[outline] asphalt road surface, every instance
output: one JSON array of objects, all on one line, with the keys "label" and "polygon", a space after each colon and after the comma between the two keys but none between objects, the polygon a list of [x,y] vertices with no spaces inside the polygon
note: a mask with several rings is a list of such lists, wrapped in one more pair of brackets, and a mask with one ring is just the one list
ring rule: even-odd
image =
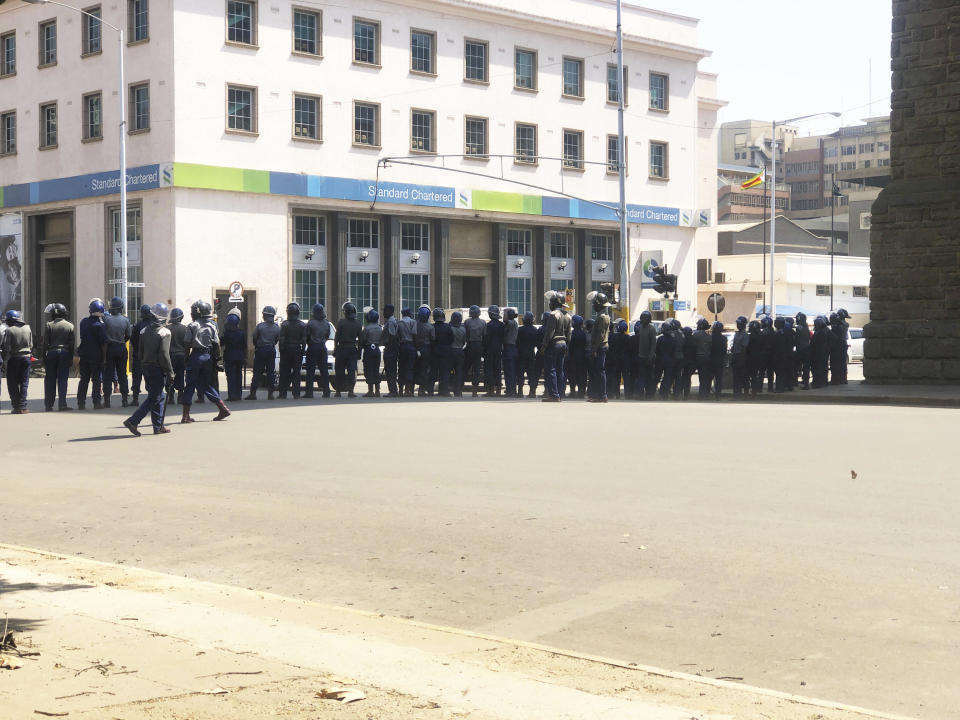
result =
[{"label": "asphalt road surface", "polygon": [[706,403],[545,404],[532,400],[380,401],[378,400],[239,402],[227,423],[213,423],[210,405],[195,406],[200,422],[166,436],[134,438],[119,426],[124,411],[10,415],[0,415],[1,541],[423,620],[746,683],[923,718],[960,717],[960,494],[956,458],[958,415],[955,410],[817,405]]}]

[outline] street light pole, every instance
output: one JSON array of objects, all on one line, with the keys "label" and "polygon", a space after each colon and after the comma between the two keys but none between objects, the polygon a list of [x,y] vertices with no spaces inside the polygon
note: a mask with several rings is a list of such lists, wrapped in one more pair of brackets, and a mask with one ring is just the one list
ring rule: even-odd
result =
[{"label": "street light pole", "polygon": [[56,0],[24,0],[28,4],[41,5],[50,4],[69,9],[81,15],[89,18],[116,31],[118,36],[120,121],[119,126],[120,138],[119,151],[120,173],[120,213],[121,277],[121,290],[120,295],[123,299],[125,310],[129,313],[127,306],[129,292],[128,279],[127,231],[126,144],[126,99],[124,65],[124,33],[122,29],[87,11]]},{"label": "street light pole", "polygon": [[618,211],[620,223],[621,255],[621,308],[625,307],[629,319],[631,314],[630,295],[629,233],[626,211],[624,105],[623,49],[622,36],[622,0],[617,0],[617,76],[618,98],[618,165],[619,187],[619,206]]}]

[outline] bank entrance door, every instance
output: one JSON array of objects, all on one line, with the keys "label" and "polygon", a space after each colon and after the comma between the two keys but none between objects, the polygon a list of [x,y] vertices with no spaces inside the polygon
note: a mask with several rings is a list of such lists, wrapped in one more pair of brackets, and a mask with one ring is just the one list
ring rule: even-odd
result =
[{"label": "bank entrance door", "polygon": [[37,336],[47,319],[43,313],[45,307],[52,303],[61,303],[67,306],[73,318],[82,317],[75,305],[73,294],[73,264],[72,260],[73,222],[72,213],[64,212],[33,216],[29,219],[28,232],[30,274],[31,286],[30,297],[24,308]]},{"label": "bank entrance door", "polygon": [[452,275],[450,279],[451,287],[451,306],[457,308],[469,307],[475,304],[482,307],[485,305],[484,280],[486,279],[482,276],[454,276]]}]

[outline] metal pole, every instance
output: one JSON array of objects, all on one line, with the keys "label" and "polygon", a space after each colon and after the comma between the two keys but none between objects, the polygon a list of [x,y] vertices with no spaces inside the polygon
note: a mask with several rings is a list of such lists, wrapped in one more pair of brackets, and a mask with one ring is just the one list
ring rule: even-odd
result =
[{"label": "metal pole", "polygon": [[770,266],[769,289],[770,315],[775,318],[776,314],[775,297],[774,290],[775,282],[774,278],[775,256],[775,236],[776,208],[775,204],[776,192],[776,167],[777,155],[776,150],[777,146],[776,135],[776,121],[772,121],[772,146],[771,169],[771,202],[770,215],[771,219],[770,226]]},{"label": "metal pole", "polygon": [[123,298],[125,311],[130,315],[130,310],[128,306],[129,297],[128,276],[127,220],[126,153],[126,96],[124,66],[124,36],[123,29],[118,29],[119,43],[118,51],[119,59],[119,79],[120,121],[119,125],[120,139],[119,157],[120,163],[120,217],[121,271],[121,297]]},{"label": "metal pole", "polygon": [[835,209],[835,196],[834,191],[835,185],[834,174],[831,172],[831,238],[830,261],[830,311],[833,312],[834,306],[834,265],[835,243],[835,227],[834,223]]},{"label": "metal pole", "polygon": [[767,191],[768,179],[765,172],[764,177],[762,208],[762,236],[763,240],[762,247],[762,275],[763,299],[762,301],[764,312],[766,307],[766,267],[767,245]]},{"label": "metal pole", "polygon": [[626,208],[625,169],[624,103],[622,23],[622,0],[617,0],[617,76],[618,98],[618,164],[619,186],[619,206],[618,211],[620,223],[621,255],[621,307],[625,307],[628,318],[632,316],[632,308],[630,302],[630,291],[629,238]]}]

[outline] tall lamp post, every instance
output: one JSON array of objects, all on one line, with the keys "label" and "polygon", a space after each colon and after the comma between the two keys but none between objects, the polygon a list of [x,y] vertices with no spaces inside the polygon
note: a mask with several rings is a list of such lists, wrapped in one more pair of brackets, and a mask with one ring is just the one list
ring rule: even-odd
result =
[{"label": "tall lamp post", "polygon": [[126,98],[124,72],[124,33],[122,29],[87,11],[56,0],[24,0],[27,4],[42,5],[51,4],[68,9],[108,27],[118,33],[119,83],[120,117],[119,127],[120,141],[119,146],[120,180],[120,212],[121,280],[121,291],[120,295],[123,299],[125,310],[129,312],[127,307],[129,290],[128,277],[127,234],[126,141]]},{"label": "tall lamp post", "polygon": [[770,264],[769,283],[770,315],[776,317],[776,311],[774,291],[775,283],[774,269],[775,265],[775,235],[776,207],[775,203],[776,193],[776,174],[777,150],[776,125],[785,125],[795,122],[825,115],[840,117],[840,112],[821,112],[792,118],[782,121],[772,121],[771,181],[771,212],[770,235]]},{"label": "tall lamp post", "polygon": [[[622,0],[617,0],[617,30],[616,35],[617,51],[618,128],[618,165],[619,199],[618,211],[620,228],[621,262],[621,307],[626,307],[627,316],[630,317],[632,310],[630,303],[630,287],[629,232],[626,212],[625,167],[624,94],[623,48],[622,37]],[[613,302],[613,298],[609,298],[609,302]]]}]

